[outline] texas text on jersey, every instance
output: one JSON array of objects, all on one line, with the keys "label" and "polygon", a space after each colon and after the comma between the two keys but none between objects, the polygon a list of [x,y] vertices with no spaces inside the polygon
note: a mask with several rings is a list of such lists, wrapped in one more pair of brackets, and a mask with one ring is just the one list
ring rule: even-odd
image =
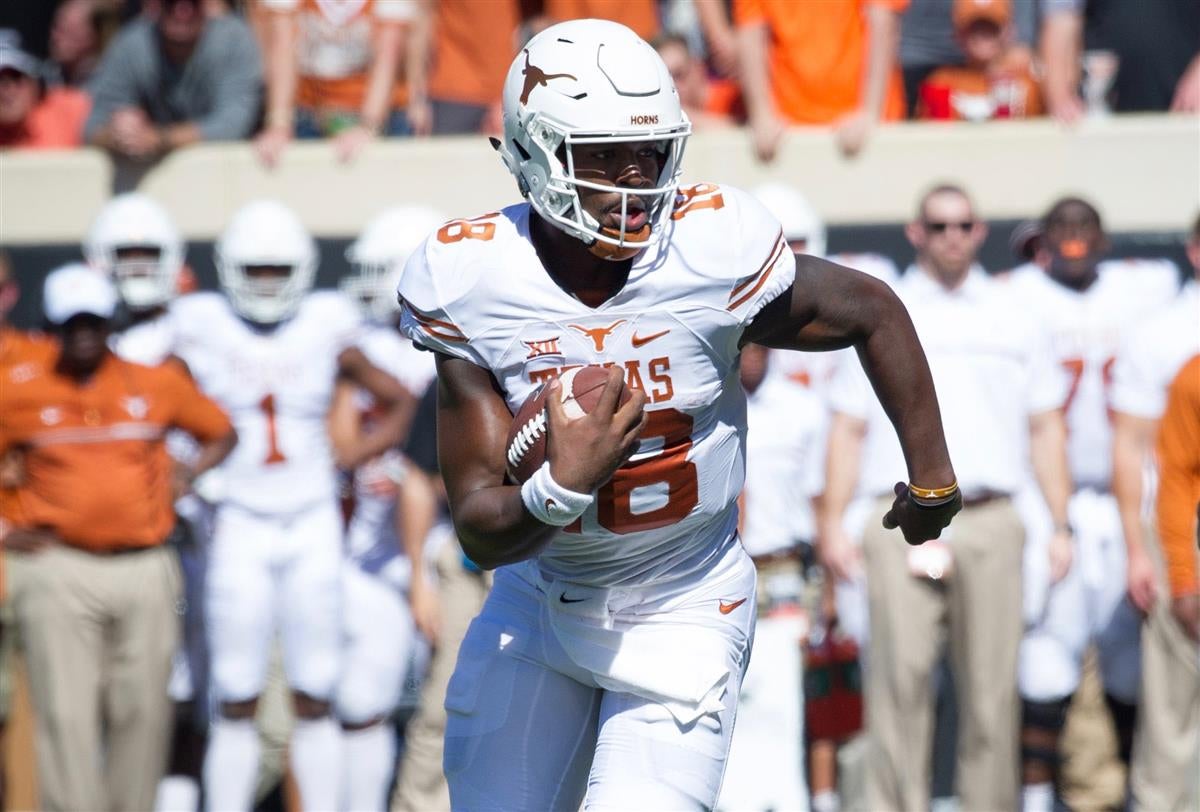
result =
[{"label": "texas text on jersey", "polygon": [[[610,585],[643,581],[697,569],[721,552],[717,541],[733,538],[736,498],[744,478],[744,443],[736,427],[744,423],[745,401],[735,370],[742,328],[770,301],[791,285],[794,260],[774,219],[752,198],[737,189],[701,184],[679,190],[667,237],[635,259],[626,285],[616,296],[593,310],[565,292],[546,273],[529,240],[530,205],[523,203],[477,219],[447,222],[409,262],[399,287],[405,306],[403,328],[416,343],[485,367],[494,373],[513,412],[536,386],[570,368],[588,364],[621,365],[628,386],[645,390],[650,417],[637,454],[599,491],[595,505],[545,549],[538,561],[544,572],[588,583]],[[622,556],[611,555],[615,540],[620,540]]]}]

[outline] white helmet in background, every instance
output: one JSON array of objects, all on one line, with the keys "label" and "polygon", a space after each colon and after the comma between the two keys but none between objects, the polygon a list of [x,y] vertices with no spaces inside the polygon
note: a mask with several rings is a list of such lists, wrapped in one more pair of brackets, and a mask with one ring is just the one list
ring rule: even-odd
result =
[{"label": "white helmet in background", "polygon": [[[260,200],[245,205],[234,214],[215,246],[215,256],[219,280],[233,307],[244,318],[259,324],[275,324],[292,316],[314,284],[317,264],[317,250],[314,240],[293,211],[278,201]],[[285,275],[257,277],[247,271],[251,268],[266,266],[283,267],[289,269]]]},{"label": "white helmet in background", "polygon": [[[517,56],[509,70],[503,90],[503,142],[493,142],[534,210],[553,225],[588,244],[594,254],[610,259],[626,259],[659,240],[665,232],[678,185],[683,151],[691,129],[668,69],[655,50],[628,28],[610,21],[587,19],[555,24],[533,37]],[[615,187],[579,179],[575,174],[572,146],[587,144],[649,141],[656,143],[662,168],[654,188]],[[583,188],[622,193],[621,228],[605,227],[582,209],[578,190]],[[624,215],[633,198],[646,209],[648,220],[635,232],[627,233]]]},{"label": "white helmet in background", "polygon": [[400,275],[408,258],[430,234],[449,218],[428,207],[407,206],[391,208],[377,215],[369,221],[359,236],[346,250],[346,258],[352,267],[352,273],[344,278],[339,285],[340,290],[361,306],[365,318],[384,321],[400,310],[396,292]]},{"label": "white helmet in background", "polygon": [[[123,301],[131,310],[145,310],[164,305],[176,296],[184,254],[184,246],[179,233],[164,207],[146,195],[139,193],[128,193],[115,197],[103,206],[93,222],[83,245],[84,256],[91,266],[106,273],[113,280]],[[135,256],[120,256],[134,251]]]},{"label": "white helmet in background", "polygon": [[790,242],[803,240],[807,243],[804,253],[821,257],[825,256],[826,248],[826,228],[822,219],[802,193],[792,186],[781,182],[769,182],[754,189],[753,194],[782,225],[784,238]]}]

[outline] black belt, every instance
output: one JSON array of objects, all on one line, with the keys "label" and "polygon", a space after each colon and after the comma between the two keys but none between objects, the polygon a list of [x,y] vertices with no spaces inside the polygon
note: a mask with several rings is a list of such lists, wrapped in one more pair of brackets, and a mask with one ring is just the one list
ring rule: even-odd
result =
[{"label": "black belt", "polygon": [[64,545],[76,550],[100,557],[118,557],[136,554],[158,549],[162,547],[162,543],[133,547],[117,547],[95,548],[79,545],[64,543]]}]

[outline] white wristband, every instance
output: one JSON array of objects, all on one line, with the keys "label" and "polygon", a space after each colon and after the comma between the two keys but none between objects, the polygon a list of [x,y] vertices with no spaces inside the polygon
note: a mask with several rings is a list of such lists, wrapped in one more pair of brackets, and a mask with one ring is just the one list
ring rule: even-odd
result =
[{"label": "white wristband", "polygon": [[562,527],[572,523],[594,502],[593,495],[575,492],[562,487],[551,476],[549,462],[545,462],[521,488],[521,496],[526,509],[538,520],[549,525]]}]

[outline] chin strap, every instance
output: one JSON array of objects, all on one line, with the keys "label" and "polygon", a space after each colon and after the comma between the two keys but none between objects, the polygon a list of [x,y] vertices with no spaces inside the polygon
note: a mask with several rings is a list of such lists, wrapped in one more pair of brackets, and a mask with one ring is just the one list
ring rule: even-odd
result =
[{"label": "chin strap", "polygon": [[[623,261],[631,258],[641,251],[644,246],[618,246],[599,240],[595,240],[587,248],[595,256],[612,261]],[[652,229],[648,222],[640,229],[635,232],[626,232],[625,238],[644,243],[650,239]],[[607,227],[600,227],[600,232],[606,236],[616,239],[621,239],[621,231]]]}]

